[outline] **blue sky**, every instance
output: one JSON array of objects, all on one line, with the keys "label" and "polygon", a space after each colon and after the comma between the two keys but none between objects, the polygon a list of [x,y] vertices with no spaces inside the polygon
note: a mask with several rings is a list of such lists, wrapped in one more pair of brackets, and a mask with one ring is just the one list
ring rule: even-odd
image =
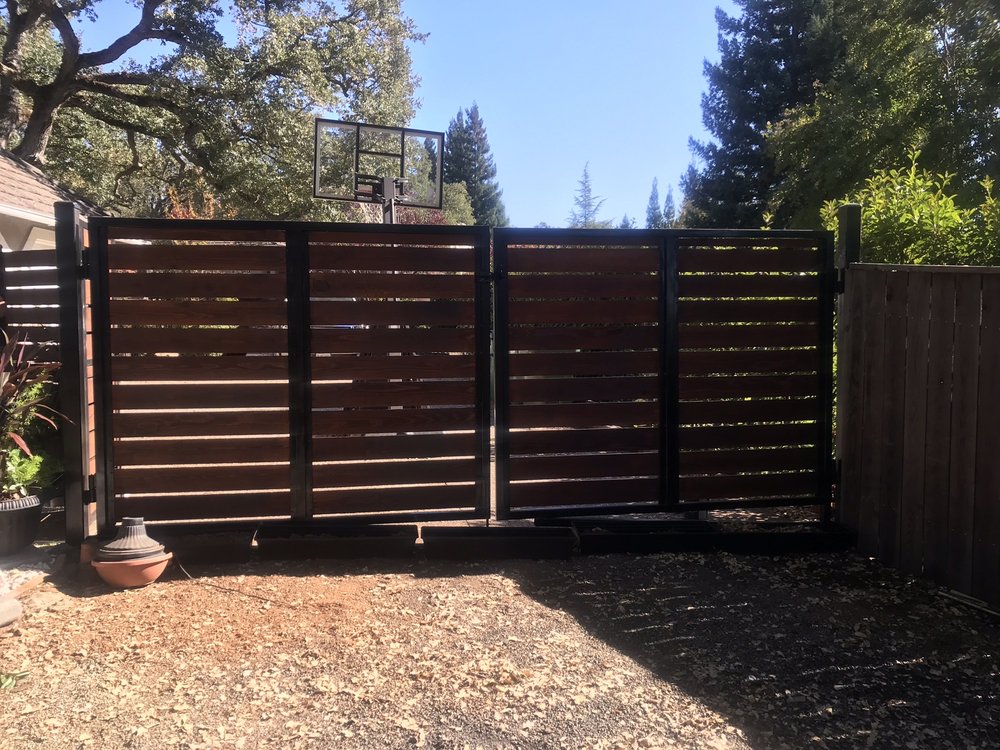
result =
[{"label": "blue sky", "polygon": [[[625,212],[642,226],[653,177],[659,178],[661,202],[671,184],[679,203],[679,178],[691,161],[687,139],[704,137],[699,100],[704,89],[703,61],[718,59],[715,7],[736,14],[734,0],[631,0],[627,3],[604,0],[403,0],[403,10],[429,38],[411,48],[414,72],[422,79],[417,93],[421,103],[412,127],[444,131],[459,109],[477,102],[486,126],[512,226],[565,225],[585,164],[589,164],[593,193],[604,198],[601,217],[619,222]],[[86,25],[84,49],[99,47],[132,26],[138,14],[133,7],[125,13],[110,13],[121,0],[101,2],[97,27]],[[136,58],[158,52],[157,46],[136,48]]]},{"label": "blue sky", "polygon": [[643,223],[653,177],[659,178],[661,200],[672,183],[679,199],[678,180],[689,164],[688,137],[704,137],[699,99],[705,87],[702,61],[718,59],[715,6],[735,15],[735,4],[729,0],[632,0],[623,3],[604,0],[506,0],[497,3],[465,0],[404,0],[404,10],[430,38],[412,48],[413,67],[422,80],[418,94],[423,103],[413,122],[415,127],[443,131],[459,109],[477,102],[487,128],[508,213],[513,226],[565,225],[584,166],[588,161],[593,191],[605,199],[601,217],[620,221],[623,212]]}]

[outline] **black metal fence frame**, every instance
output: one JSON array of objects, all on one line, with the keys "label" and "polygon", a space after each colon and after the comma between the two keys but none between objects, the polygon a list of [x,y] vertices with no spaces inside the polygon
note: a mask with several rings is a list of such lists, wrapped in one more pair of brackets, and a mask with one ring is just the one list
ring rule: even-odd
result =
[{"label": "black metal fence frame", "polygon": [[[788,501],[780,499],[757,499],[745,502],[709,501],[680,502],[679,480],[680,474],[679,405],[678,248],[682,239],[803,239],[817,242],[820,254],[818,313],[820,367],[818,372],[817,393],[820,399],[819,439],[817,449],[817,486],[815,498],[807,503],[822,506],[824,520],[829,520],[835,474],[833,450],[833,422],[834,378],[833,373],[834,311],[837,289],[833,232],[811,230],[715,230],[683,229],[647,230],[548,230],[503,228],[494,231],[495,365],[496,415],[496,505],[498,519],[564,516],[576,514],[654,513],[707,510],[730,507],[760,507],[789,505]],[[576,237],[590,244],[645,241],[659,246],[660,310],[660,385],[659,502],[655,507],[618,504],[599,504],[523,510],[512,509],[509,502],[510,418],[508,325],[508,247],[513,244],[537,243],[539,235],[549,231],[561,244]]]}]

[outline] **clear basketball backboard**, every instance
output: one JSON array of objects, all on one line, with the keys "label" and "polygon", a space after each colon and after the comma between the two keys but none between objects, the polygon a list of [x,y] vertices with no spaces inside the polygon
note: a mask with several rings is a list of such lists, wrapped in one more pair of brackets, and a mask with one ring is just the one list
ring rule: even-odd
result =
[{"label": "clear basketball backboard", "polygon": [[[314,197],[346,201],[379,202],[393,197],[398,204],[440,209],[442,205],[442,166],[444,133],[382,126],[317,118],[315,130]],[[392,178],[396,194],[384,197],[385,178]]]}]

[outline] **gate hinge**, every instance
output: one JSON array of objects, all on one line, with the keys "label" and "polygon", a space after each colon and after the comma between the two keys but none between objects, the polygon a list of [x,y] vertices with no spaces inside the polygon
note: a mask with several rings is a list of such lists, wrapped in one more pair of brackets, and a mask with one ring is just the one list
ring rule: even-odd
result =
[{"label": "gate hinge", "polygon": [[844,294],[846,287],[846,271],[843,269],[836,269],[835,288],[835,294],[840,295]]}]

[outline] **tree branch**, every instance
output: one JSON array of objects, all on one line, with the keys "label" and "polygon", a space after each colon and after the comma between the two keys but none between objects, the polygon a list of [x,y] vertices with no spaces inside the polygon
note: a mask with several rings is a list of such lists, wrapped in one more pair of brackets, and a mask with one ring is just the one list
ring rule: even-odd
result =
[{"label": "tree branch", "polygon": [[111,126],[119,128],[125,131],[131,131],[149,136],[170,145],[174,143],[173,136],[136,123],[117,118],[102,111],[80,96],[73,96],[64,103],[63,107],[76,109],[99,121]]},{"label": "tree branch", "polygon": [[176,102],[162,97],[145,94],[138,94],[127,92],[113,86],[107,85],[97,81],[84,79],[76,82],[77,88],[113,98],[132,104],[139,107],[163,109],[181,117],[185,116],[186,108]]},{"label": "tree branch", "polygon": [[80,54],[80,44],[75,32],[67,16],[53,0],[48,1],[46,11],[46,15],[58,32],[63,43],[64,51],[60,71],[60,76],[72,74]]},{"label": "tree branch", "polygon": [[102,50],[80,54],[78,61],[78,70],[103,66],[115,61],[129,50],[141,42],[151,38],[165,39],[169,41],[183,40],[182,36],[175,32],[167,30],[154,30],[155,12],[166,0],[144,0],[140,19],[135,27]]}]

